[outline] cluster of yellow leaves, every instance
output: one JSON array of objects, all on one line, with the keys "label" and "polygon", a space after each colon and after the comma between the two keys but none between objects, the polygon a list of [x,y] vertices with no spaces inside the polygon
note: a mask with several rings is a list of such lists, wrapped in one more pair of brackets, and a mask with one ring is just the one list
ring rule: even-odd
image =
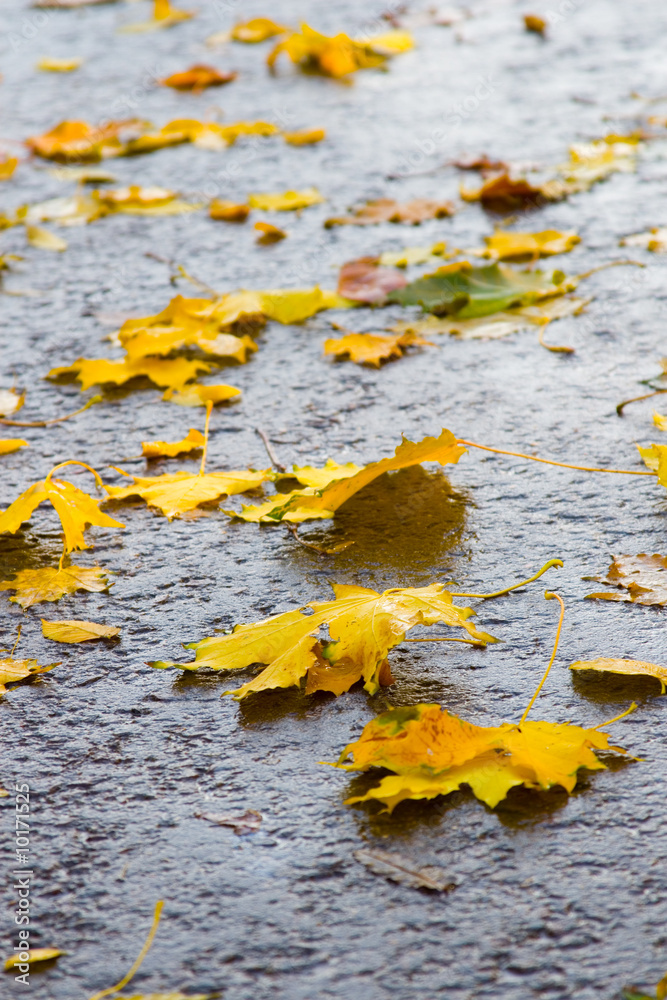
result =
[{"label": "cluster of yellow leaves", "polygon": [[78,620],[70,620],[48,621],[42,618],[42,632],[45,638],[62,643],[79,643],[93,640],[115,638],[120,635],[120,628],[102,625],[93,622]]},{"label": "cluster of yellow leaves", "polygon": [[[233,670],[245,668],[255,663],[268,664],[258,676],[231,693],[238,699],[259,691],[296,686],[306,677],[306,694],[324,690],[340,696],[358,681],[363,679],[365,689],[373,695],[381,684],[392,683],[387,657],[390,650],[405,639],[406,632],[417,625],[443,624],[462,629],[481,645],[496,641],[493,637],[476,629],[468,620],[473,613],[472,609],[454,605],[451,594],[438,583],[422,588],[393,589],[380,594],[373,590],[354,586],[333,585],[336,600],[305,605],[314,613],[306,615],[299,608],[253,624],[236,626],[231,634],[211,637],[185,647],[197,651],[193,663],[154,662],[152,666],[162,668]],[[329,641],[323,644],[315,638],[325,625],[328,630]]]},{"label": "cluster of yellow leaves", "polygon": [[299,31],[294,31],[274,47],[267,59],[268,67],[273,69],[279,56],[284,53],[303,70],[316,71],[335,78],[342,78],[360,69],[383,66],[389,57],[408,51],[415,46],[411,34],[404,31],[391,31],[366,39],[354,39],[342,33],[331,37],[319,33],[304,23]]},{"label": "cluster of yellow leaves", "polygon": [[[448,794],[464,785],[469,786],[476,797],[493,809],[517,785],[546,790],[558,784],[569,792],[575,788],[578,769],[600,770],[606,766],[595,754],[594,750],[626,752],[609,744],[609,735],[569,724],[523,721],[520,725],[505,723],[495,727],[477,726],[449,713],[436,704],[419,704],[389,711],[367,724],[358,740],[345,748],[337,765],[343,769],[365,771],[371,768],[385,768],[393,772],[364,794],[349,798],[346,802],[381,801],[390,813],[404,799],[429,799]],[[344,763],[351,756],[353,763]]]}]

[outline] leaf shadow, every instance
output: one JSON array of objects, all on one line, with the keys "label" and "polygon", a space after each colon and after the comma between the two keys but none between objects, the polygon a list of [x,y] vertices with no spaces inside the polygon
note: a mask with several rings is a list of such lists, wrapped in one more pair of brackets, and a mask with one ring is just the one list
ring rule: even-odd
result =
[{"label": "leaf shadow", "polygon": [[658,679],[648,676],[627,676],[611,673],[602,673],[582,670],[570,672],[573,687],[576,693],[596,704],[610,704],[628,705],[633,701],[643,703],[661,695],[661,686]]}]

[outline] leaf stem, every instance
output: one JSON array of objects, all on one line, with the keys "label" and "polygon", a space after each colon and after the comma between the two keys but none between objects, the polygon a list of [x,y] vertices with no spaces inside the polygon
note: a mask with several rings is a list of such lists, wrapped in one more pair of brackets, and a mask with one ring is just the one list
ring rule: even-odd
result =
[{"label": "leaf stem", "polygon": [[638,706],[634,701],[629,708],[625,711],[613,718],[592,728],[597,730],[604,726],[607,726],[627,716],[636,710]]},{"label": "leaf stem", "polygon": [[4,418],[0,419],[0,424],[21,427],[44,427],[66,421],[87,410],[93,405],[102,401],[103,396],[97,395],[89,400],[83,407],[67,415],[47,420],[39,421],[17,421]]},{"label": "leaf stem", "polygon": [[539,344],[550,352],[571,354],[575,353],[575,349],[568,346],[553,345],[547,344],[544,340],[544,333],[545,329],[548,324],[542,324],[538,334],[538,340]]},{"label": "leaf stem", "polygon": [[498,591],[487,594],[483,594],[456,592],[450,592],[451,596],[456,596],[472,598],[488,599],[498,597],[510,592],[534,581],[540,577],[549,569],[555,566],[562,568],[564,566],[562,559],[556,558],[550,560],[532,577]]},{"label": "leaf stem", "polygon": [[94,476],[98,486],[103,486],[103,482],[96,470],[86,463],[76,460],[69,460],[58,464],[52,468],[46,477],[45,483],[49,483],[54,472],[69,465],[77,465],[82,467],[91,472]]},{"label": "leaf stem", "polygon": [[286,466],[279,462],[274,451],[270,441],[265,431],[260,428],[255,428],[256,432],[262,440],[272,465],[280,472],[284,473],[287,471]]},{"label": "leaf stem", "polygon": [[138,970],[150,948],[158,928],[161,912],[164,904],[161,900],[156,903],[152,925],[147,938],[137,958],[128,972],[119,983],[112,987],[103,990],[95,994],[90,1000],[100,1000],[104,997],[110,996],[126,986]]},{"label": "leaf stem", "polygon": [[614,469],[594,467],[588,467],[544,459],[539,457],[507,450],[485,446],[469,441],[462,439],[457,439],[459,444],[465,445],[487,451],[526,459],[532,461],[545,464],[582,471],[621,474],[640,476],[655,475],[655,473],[642,471]]},{"label": "leaf stem", "polygon": [[213,404],[213,400],[208,400],[206,404],[206,416],[204,434],[204,439],[203,452],[200,467],[199,475],[204,475],[207,452],[209,432],[209,425]]},{"label": "leaf stem", "polygon": [[19,624],[18,627],[16,640],[12,648],[10,653],[10,657],[12,657],[20,641],[22,628],[22,624]]},{"label": "leaf stem", "polygon": [[624,414],[622,412],[625,406],[631,403],[651,398],[659,394],[666,393],[667,389],[659,389],[647,394],[625,400],[618,404],[615,410],[620,417]]},{"label": "leaf stem", "polygon": [[550,660],[537,688],[522,716],[518,724],[519,728],[526,718],[547,678],[556,655],[565,612],[565,605],[561,597],[553,592],[545,591],[545,600],[555,599],[559,601],[561,607],[560,616],[555,638],[553,651]]},{"label": "leaf stem", "polygon": [[615,261],[611,261],[576,276],[579,280],[583,280],[595,274],[607,269],[618,266],[624,266],[629,265],[644,268],[646,265],[638,261],[626,259]]}]

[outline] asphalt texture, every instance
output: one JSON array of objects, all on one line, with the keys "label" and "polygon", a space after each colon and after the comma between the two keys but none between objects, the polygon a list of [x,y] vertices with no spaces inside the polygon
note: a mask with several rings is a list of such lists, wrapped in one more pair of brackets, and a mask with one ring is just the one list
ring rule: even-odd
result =
[{"label": "asphalt texture", "polygon": [[[24,629],[17,655],[62,664],[35,682],[17,685],[1,700],[0,782],[31,785],[32,944],[66,951],[55,965],[30,975],[30,990],[3,974],[1,996],[81,1000],[119,980],[137,955],[159,898],[166,904],[156,942],[125,994],[220,991],[227,1000],[432,1000],[597,1000],[617,998],[624,983],[655,984],[667,967],[665,708],[656,683],[572,678],[569,662],[606,655],[667,663],[664,609],[583,600],[614,554],[664,553],[667,496],[655,479],[588,474],[472,451],[453,468],[415,468],[378,481],[348,503],[334,522],[304,527],[303,537],[322,545],[356,542],[337,556],[323,557],[298,545],[284,527],[236,523],[218,511],[171,523],[139,502],[115,509],[127,528],[89,530],[93,548],[75,559],[114,573],[112,590],[22,609],[2,596],[3,645]],[[171,258],[215,289],[334,286],[339,265],[360,255],[441,241],[476,247],[496,221],[475,205],[419,227],[322,228],[324,219],[372,196],[457,198],[459,181],[477,182],[453,168],[391,181],[386,175],[428,170],[465,153],[557,165],[573,141],[629,131],[666,106],[647,100],[664,94],[666,7],[648,0],[535,1],[530,11],[552,18],[546,40],[523,30],[524,3],[478,2],[453,26],[415,26],[416,50],[344,83],[298,73],[285,63],[272,78],[263,63],[270,44],[206,48],[206,36],[256,14],[353,35],[382,29],[381,6],[368,2],[200,3],[196,19],[149,35],[118,34],[118,26],[147,17],[147,2],[47,13],[5,0],[0,15],[4,149],[68,119],[205,117],[222,107],[225,121],[266,119],[290,128],[325,127],[328,138],[318,146],[294,148],[277,139],[243,140],[222,154],[186,146],[106,164],[119,183],[159,184],[202,199],[317,185],[328,200],[297,215],[254,214],[288,229],[288,240],[257,247],[253,227],[215,223],[203,211],[173,218],[112,217],[59,232],[70,244],[61,255],[27,247],[22,228],[5,231],[1,251],[23,255],[6,281],[2,305],[2,385],[26,387],[25,420],[68,414],[93,393],[43,380],[51,366],[118,353],[105,338],[122,317],[157,313],[175,293],[168,267],[146,253]],[[402,309],[325,313],[299,326],[267,325],[251,360],[206,378],[242,388],[242,400],[213,410],[208,470],[267,466],[258,428],[263,428],[282,462],[369,461],[392,454],[403,433],[413,441],[446,427],[464,439],[587,465],[641,468],[634,442],[660,441],[649,399],[616,416],[615,405],[659,373],[665,326],[665,266],[658,254],[632,252],[646,266],[604,270],[581,285],[592,301],[583,315],[552,324],[547,339],[576,348],[572,355],[549,353],[530,331],[493,342],[442,338],[377,371],[323,357],[331,318],[360,330],[378,330],[406,314]],[[383,589],[455,580],[459,589],[487,591],[523,579],[556,556],[565,567],[511,596],[476,605],[479,625],[503,640],[485,651],[440,644],[400,646],[390,656],[396,684],[372,698],[357,688],[339,698],[271,692],[238,704],[224,694],[239,676],[154,671],[145,661],[184,658],[183,643],[330,595],[329,580]],[[542,594],[556,588],[567,604],[561,647],[532,717],[596,726],[638,701],[638,711],[610,728],[615,741],[637,758],[581,777],[574,794],[515,791],[493,812],[463,791],[427,804],[404,804],[390,817],[342,802],[361,781],[327,766],[381,709],[427,700],[484,725],[519,719],[550,656],[559,609]],[[104,402],[67,423],[23,431],[31,447],[1,459],[0,504],[5,506],[59,460],[89,461],[110,482],[121,482],[111,465],[142,473],[141,440],[179,440],[204,412],[163,402],[159,390],[141,384],[105,393]],[[515,229],[577,229],[583,242],[557,265],[574,274],[626,256],[619,238],[666,222],[666,143],[646,142],[636,170],[518,220]],[[22,568],[52,565],[60,554],[59,523],[50,509],[39,509],[21,531],[0,541],[2,580]],[[355,849],[376,846],[443,869],[457,888],[444,895],[406,888],[373,874],[353,859]],[[47,173],[45,162],[24,160],[1,191],[3,211],[75,190]],[[40,617],[86,619],[122,627],[117,643],[59,647],[41,636]],[[240,71],[235,84],[194,96],[155,86],[154,80],[197,62]],[[2,801],[4,954],[14,942],[14,794]],[[250,808],[262,814],[260,830],[243,836],[195,817],[196,812],[241,813]],[[44,56],[84,56],[78,73],[38,74],[34,63]],[[195,458],[152,464],[153,472],[197,468]],[[89,475],[73,472],[74,483],[93,490]]]}]

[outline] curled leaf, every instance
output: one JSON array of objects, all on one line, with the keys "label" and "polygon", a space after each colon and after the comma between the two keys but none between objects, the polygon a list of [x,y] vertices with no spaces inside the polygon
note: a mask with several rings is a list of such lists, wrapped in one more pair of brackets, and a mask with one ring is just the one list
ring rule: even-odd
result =
[{"label": "curled leaf", "polygon": [[162,441],[146,441],[142,442],[142,455],[147,458],[170,457],[175,457],[180,454],[189,452],[193,450],[202,448],[205,443],[205,438],[203,434],[196,429],[191,428],[185,438],[180,441],[169,443]]},{"label": "curled leaf", "polygon": [[591,661],[578,661],[570,665],[570,670],[587,670],[629,675],[641,675],[654,677],[661,683],[661,693],[665,693],[667,678],[667,667],[657,665],[649,662],[625,659],[606,658],[602,657]]},{"label": "curled leaf", "polygon": [[18,451],[21,447],[29,447],[29,443],[25,439],[0,439],[0,455],[6,455]]},{"label": "curled leaf", "polygon": [[230,34],[231,38],[236,41],[248,44],[256,44],[273,37],[291,31],[291,29],[275,22],[270,19],[262,17],[257,17],[244,22],[240,22],[235,25]]},{"label": "curled leaf", "polygon": [[266,222],[260,221],[255,224],[254,228],[259,231],[261,235],[257,237],[257,242],[266,245],[278,242],[286,238],[288,234],[283,230]]},{"label": "curled leaf", "polygon": [[25,398],[25,393],[19,393],[14,389],[0,389],[0,417],[8,417],[15,413],[23,406]]},{"label": "curled leaf", "polygon": [[316,144],[325,139],[327,132],[323,129],[309,129],[291,132],[283,132],[283,138],[287,144],[295,146],[300,146]]},{"label": "curled leaf", "polygon": [[7,692],[6,684],[14,683],[48,671],[59,664],[53,663],[46,666],[42,666],[38,664],[37,660],[33,659],[16,660],[10,657],[6,659],[0,659],[0,698]]},{"label": "curled leaf", "polygon": [[49,621],[42,619],[42,631],[45,638],[62,643],[79,643],[93,640],[115,638],[120,635],[120,628],[81,620],[69,620]]},{"label": "curled leaf", "polygon": [[346,76],[360,69],[383,66],[389,56],[410,50],[414,44],[411,34],[403,31],[390,31],[377,36],[362,40],[353,39],[342,33],[331,37],[320,34],[304,23],[300,32],[295,31],[276,45],[267,58],[268,68],[273,69],[279,56],[284,53],[303,70],[314,71],[337,78]]}]

